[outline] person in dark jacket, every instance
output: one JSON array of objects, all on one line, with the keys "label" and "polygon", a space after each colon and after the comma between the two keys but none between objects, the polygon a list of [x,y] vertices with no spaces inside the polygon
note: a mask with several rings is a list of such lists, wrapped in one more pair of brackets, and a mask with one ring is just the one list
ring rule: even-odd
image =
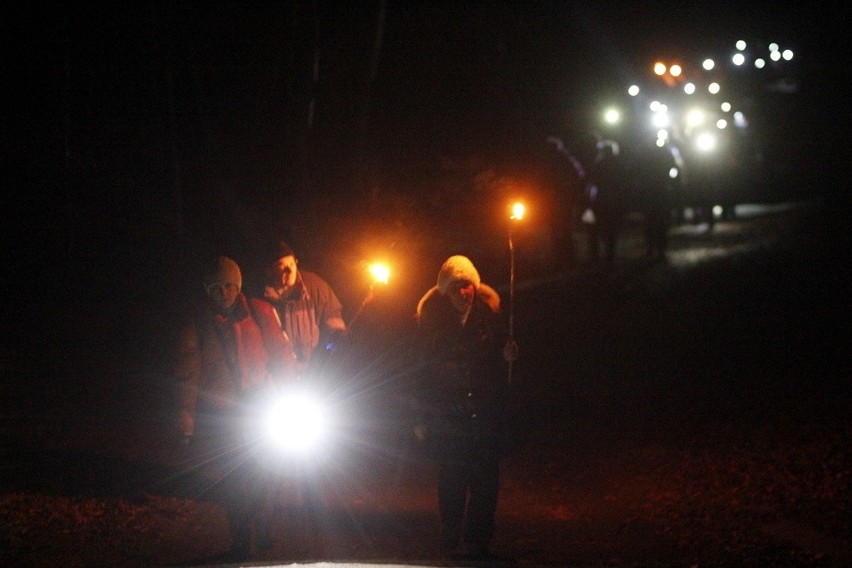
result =
[{"label": "person in dark jacket", "polygon": [[599,260],[602,245],[605,259],[609,263],[615,260],[618,234],[629,206],[631,189],[626,158],[621,153],[617,144],[611,141],[602,142],[597,158],[589,173],[590,197],[590,206],[594,216],[594,222],[590,225],[589,246],[589,255],[592,260]]},{"label": "person in dark jacket", "polygon": [[637,165],[636,178],[638,182],[639,200],[644,219],[644,231],[646,242],[646,256],[653,260],[664,260],[668,244],[668,233],[671,225],[673,188],[676,178],[671,175],[672,169],[677,176],[676,163],[668,145],[660,147],[655,144],[647,146],[641,155],[641,160]]},{"label": "person in dark jacket", "polygon": [[242,274],[236,262],[225,256],[215,259],[204,275],[204,297],[195,305],[194,313],[182,327],[178,340],[176,362],[173,373],[177,388],[178,427],[185,451],[184,472],[199,477],[199,490],[213,490],[221,499],[227,511],[232,540],[230,556],[235,560],[244,559],[257,547],[270,543],[265,539],[268,519],[258,514],[268,511],[268,487],[254,457],[255,451],[245,429],[250,412],[258,397],[267,396],[276,383],[286,383],[294,373],[295,356],[271,306],[262,300],[248,299],[242,292]]},{"label": "person in dark jacket", "polygon": [[475,267],[466,256],[457,255],[446,259],[439,272],[437,282],[419,301],[416,313],[417,322],[418,378],[415,390],[415,435],[438,466],[438,502],[441,525],[441,548],[445,554],[481,559],[489,556],[489,546],[495,527],[495,515],[498,495],[501,425],[507,388],[507,361],[515,361],[518,346],[508,336],[500,316],[500,297],[494,289],[482,283]]}]

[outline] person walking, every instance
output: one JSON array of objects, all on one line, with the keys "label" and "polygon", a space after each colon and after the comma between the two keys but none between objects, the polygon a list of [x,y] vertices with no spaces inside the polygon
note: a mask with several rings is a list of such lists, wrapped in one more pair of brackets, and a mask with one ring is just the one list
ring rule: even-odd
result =
[{"label": "person walking", "polygon": [[598,156],[589,174],[590,198],[590,206],[595,220],[590,227],[589,253],[592,260],[599,260],[602,246],[605,260],[611,263],[615,260],[618,234],[630,201],[630,189],[626,160],[621,154],[619,146],[614,141],[605,141],[600,144]]},{"label": "person walking", "polygon": [[347,326],[343,318],[343,306],[330,285],[316,273],[300,268],[297,256],[291,247],[284,241],[276,240],[266,252],[265,259],[263,298],[273,306],[277,313],[283,330],[290,339],[295,351],[298,369],[305,372],[321,350],[330,350],[347,334]]},{"label": "person walking", "polygon": [[[290,339],[295,351],[297,380],[311,384],[313,391],[323,397],[334,396],[335,388],[339,386],[329,374],[329,361],[339,365],[340,353],[344,350],[340,344],[347,342],[348,330],[343,315],[342,304],[330,285],[316,273],[300,268],[296,253],[284,240],[273,241],[264,252],[262,299],[275,311],[281,331]],[[306,460],[296,465],[294,473],[303,508],[305,530],[315,539],[321,534],[321,526],[325,521],[325,507],[321,483],[324,478],[321,461]]]},{"label": "person walking", "polygon": [[246,427],[253,405],[259,398],[267,395],[277,382],[286,382],[293,372],[295,357],[286,335],[282,334],[272,307],[266,302],[247,298],[242,292],[242,275],[239,265],[230,258],[221,255],[207,267],[203,280],[204,296],[194,305],[193,313],[181,327],[177,341],[175,366],[172,371],[176,386],[179,436],[184,450],[182,468],[184,473],[199,477],[199,486],[214,492],[226,508],[232,539],[229,559],[244,560],[256,549],[270,546],[267,484],[253,454],[258,451],[247,437]]},{"label": "person walking", "polygon": [[668,233],[671,225],[672,209],[672,198],[674,179],[670,172],[674,169],[676,175],[677,170],[670,148],[666,146],[648,145],[642,155],[642,159],[636,168],[636,176],[638,183],[640,207],[644,218],[644,232],[646,244],[646,256],[653,261],[664,260],[668,244]]},{"label": "person walking", "polygon": [[517,359],[517,345],[511,340],[500,316],[500,297],[495,290],[481,281],[478,271],[468,257],[457,255],[448,258],[440,268],[436,285],[425,293],[418,303],[416,311],[417,378],[413,396],[414,434],[438,466],[437,480],[438,506],[441,525],[440,546],[444,554],[474,559],[490,558],[489,546],[495,529],[495,516],[499,487],[500,440],[507,388],[507,362]]}]

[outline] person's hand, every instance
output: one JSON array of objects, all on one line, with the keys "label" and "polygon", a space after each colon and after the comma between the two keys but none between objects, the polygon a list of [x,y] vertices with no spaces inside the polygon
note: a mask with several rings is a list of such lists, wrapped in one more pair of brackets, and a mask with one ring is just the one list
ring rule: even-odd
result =
[{"label": "person's hand", "polygon": [[509,339],[505,345],[503,349],[503,356],[505,360],[510,363],[515,361],[518,357],[519,349],[518,345],[513,339]]}]

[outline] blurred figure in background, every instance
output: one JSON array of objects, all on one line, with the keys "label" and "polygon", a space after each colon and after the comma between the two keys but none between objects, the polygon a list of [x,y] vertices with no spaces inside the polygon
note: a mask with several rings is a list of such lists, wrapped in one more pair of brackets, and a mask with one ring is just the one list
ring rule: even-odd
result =
[{"label": "blurred figure in background", "polygon": [[552,179],[558,186],[554,208],[556,213],[554,221],[554,243],[556,250],[556,259],[559,264],[572,268],[577,263],[577,251],[575,250],[573,238],[579,224],[584,202],[584,192],[586,185],[586,173],[585,169],[576,153],[567,147],[562,139],[556,136],[550,136],[547,140],[552,149],[549,161]]},{"label": "blurred figure in background", "polygon": [[438,272],[437,284],[422,297],[417,306],[417,376],[414,394],[414,433],[429,455],[438,465],[438,503],[441,522],[441,549],[449,556],[461,555],[473,559],[488,559],[489,545],[494,532],[499,483],[500,440],[507,392],[507,362],[517,359],[517,345],[511,340],[500,316],[500,298],[496,291],[482,283],[475,267],[467,257],[456,255],[447,259]]},{"label": "blurred figure in background", "polygon": [[646,243],[646,255],[651,260],[664,260],[668,242],[668,234],[672,220],[673,194],[674,179],[672,175],[673,167],[675,177],[678,173],[669,146],[659,147],[655,144],[647,144],[636,167],[636,177],[638,184],[640,206],[644,219],[644,228]]},{"label": "blurred figure in background", "polygon": [[631,189],[627,165],[618,145],[615,141],[606,140],[599,143],[598,154],[589,174],[589,195],[590,207],[594,218],[590,225],[589,242],[589,255],[592,260],[599,260],[602,246],[606,262],[614,262],[619,230],[628,209],[631,195]]},{"label": "blurred figure in background", "polygon": [[199,477],[205,485],[201,490],[211,491],[222,500],[227,512],[232,540],[229,558],[235,560],[246,559],[255,549],[270,546],[268,483],[253,457],[258,448],[251,445],[246,425],[256,399],[270,394],[276,381],[285,381],[292,376],[295,356],[271,306],[260,300],[249,300],[242,292],[242,274],[236,262],[226,256],[216,258],[207,269],[203,278],[204,295],[196,305],[192,316],[180,331],[174,375],[177,387],[178,429],[185,449],[184,473]]}]

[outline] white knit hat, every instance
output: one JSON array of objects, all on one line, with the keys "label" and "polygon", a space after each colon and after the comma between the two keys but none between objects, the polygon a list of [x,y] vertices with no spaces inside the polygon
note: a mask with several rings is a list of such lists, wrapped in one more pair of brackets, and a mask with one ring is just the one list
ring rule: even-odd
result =
[{"label": "white knit hat", "polygon": [[450,285],[454,282],[459,281],[468,281],[474,284],[475,289],[479,289],[481,282],[480,276],[473,264],[467,257],[460,255],[455,255],[448,258],[442,265],[438,274],[437,283],[438,288],[441,294],[446,294]]}]

